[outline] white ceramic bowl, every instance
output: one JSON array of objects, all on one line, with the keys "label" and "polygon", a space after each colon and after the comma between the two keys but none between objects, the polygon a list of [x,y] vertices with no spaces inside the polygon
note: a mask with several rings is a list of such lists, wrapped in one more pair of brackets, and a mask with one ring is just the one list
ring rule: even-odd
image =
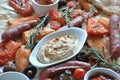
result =
[{"label": "white ceramic bowl", "polygon": [[45,5],[38,4],[35,0],[32,0],[32,5],[35,12],[38,16],[42,16],[48,13],[49,11],[54,9],[55,10],[59,9],[58,8],[58,4],[59,0],[56,0],[53,4]]},{"label": "white ceramic bowl", "polygon": [[84,79],[85,80],[89,80],[89,78],[97,74],[98,73],[102,73],[112,77],[116,79],[114,80],[120,80],[120,76],[114,71],[110,69],[106,68],[100,68],[102,67],[98,68],[94,68],[90,70],[85,74]]},{"label": "white ceramic bowl", "polygon": [[17,72],[5,72],[1,74],[0,75],[0,80],[30,80],[27,76],[21,73]]},{"label": "white ceramic bowl", "polygon": [[[33,50],[29,58],[30,63],[35,66],[38,67],[45,67],[53,65],[67,60],[73,57],[80,51],[84,44],[86,40],[87,36],[87,32],[85,30],[78,28],[74,28],[76,27],[72,28],[61,30],[51,33],[47,35],[38,42],[38,43]],[[77,37],[78,41],[77,47],[74,49],[73,53],[74,54],[69,57],[55,62],[46,64],[40,62],[37,58],[37,54],[40,47],[45,44],[46,41],[51,40],[56,37],[61,36],[65,36],[66,35],[72,35]]]}]

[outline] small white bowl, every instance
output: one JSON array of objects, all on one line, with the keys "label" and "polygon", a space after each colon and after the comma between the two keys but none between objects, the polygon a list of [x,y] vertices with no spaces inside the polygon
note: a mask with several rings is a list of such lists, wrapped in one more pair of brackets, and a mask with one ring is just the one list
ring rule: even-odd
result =
[{"label": "small white bowl", "polygon": [[[67,60],[73,57],[80,51],[84,44],[86,40],[87,36],[87,32],[85,30],[78,28],[74,28],[76,27],[72,28],[61,30],[51,33],[47,35],[38,42],[38,43],[33,50],[29,58],[30,63],[35,66],[38,67],[45,67],[53,65]],[[73,54],[72,56],[71,54],[71,56],[61,60],[51,63],[45,64],[40,62],[37,58],[37,54],[40,47],[45,44],[46,41],[51,40],[54,38],[55,38],[59,36],[65,36],[66,35],[72,35],[77,37],[78,43],[76,48],[74,49]]]},{"label": "small white bowl", "polygon": [[59,0],[57,0],[52,4],[46,5],[42,5],[38,3],[34,0],[32,0],[32,5],[35,12],[38,16],[42,16],[48,13],[49,11],[54,9],[55,10],[59,9],[58,8],[58,4]]},{"label": "small white bowl", "polygon": [[102,68],[100,67],[98,68],[94,68],[90,70],[85,74],[84,79],[85,80],[89,80],[89,78],[99,73],[102,73],[112,77],[116,79],[114,80],[120,80],[120,78],[119,74],[118,74],[114,71],[110,69],[106,68]]},{"label": "small white bowl", "polygon": [[1,73],[0,76],[0,80],[30,80],[27,76],[21,73],[17,72],[3,72],[5,73]]}]

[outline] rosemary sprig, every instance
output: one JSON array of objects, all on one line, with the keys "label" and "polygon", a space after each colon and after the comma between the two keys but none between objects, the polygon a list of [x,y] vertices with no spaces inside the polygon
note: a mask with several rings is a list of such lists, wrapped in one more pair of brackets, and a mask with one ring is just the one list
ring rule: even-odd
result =
[{"label": "rosemary sprig", "polygon": [[37,33],[36,29],[34,29],[27,38],[26,41],[25,47],[28,48],[32,49],[34,46],[34,38],[37,34]]},{"label": "rosemary sprig", "polygon": [[70,18],[70,14],[78,4],[77,2],[76,5],[75,4],[72,8],[64,7],[66,8],[62,8],[61,13],[64,17],[67,25],[68,25],[68,28],[73,27],[73,25],[70,20],[71,16]]},{"label": "rosemary sprig", "polygon": [[42,30],[42,27],[48,16],[48,13],[42,20],[41,18],[41,22],[36,26],[36,30],[37,28],[38,30],[41,34]]},{"label": "rosemary sprig", "polygon": [[83,27],[85,26],[87,21],[89,17],[94,11],[96,9],[94,5],[93,5],[87,15],[86,15],[82,24],[82,28]]},{"label": "rosemary sprig", "polygon": [[68,28],[73,27],[73,25],[70,21],[70,16],[69,16],[71,9],[70,11],[68,7],[67,6],[64,10],[64,12],[62,13],[68,26]]},{"label": "rosemary sprig", "polygon": [[[109,61],[110,57],[108,58],[107,56],[107,58],[102,55],[99,51],[92,48],[89,48],[87,51],[88,54],[90,54],[94,55],[94,60],[100,63],[97,64],[100,66],[98,67],[103,67],[110,68],[116,71],[120,72],[120,65],[118,65],[115,61],[114,59],[112,62],[113,63],[109,63],[108,59]],[[95,66],[98,66],[96,65],[97,63],[96,63]]]},{"label": "rosemary sprig", "polygon": [[28,37],[27,37],[25,46],[27,47],[25,48],[29,48],[32,49],[34,46],[34,39],[36,35],[39,35],[37,34],[42,32],[42,27],[48,16],[48,13],[44,18],[43,16],[43,20],[42,18],[39,24],[37,24],[37,25],[32,31]]}]

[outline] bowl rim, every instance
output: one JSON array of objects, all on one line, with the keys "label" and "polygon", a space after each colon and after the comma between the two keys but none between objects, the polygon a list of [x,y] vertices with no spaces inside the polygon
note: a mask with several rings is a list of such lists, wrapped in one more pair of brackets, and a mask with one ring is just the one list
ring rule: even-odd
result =
[{"label": "bowl rim", "polygon": [[30,80],[25,74],[18,72],[14,71],[10,71],[8,72],[4,72],[0,74],[0,78],[1,77],[5,75],[9,75],[12,74],[13,75],[17,75],[21,76],[25,78],[25,80]]},{"label": "bowl rim", "polygon": [[[87,33],[84,29],[78,28],[72,27],[74,28],[68,28],[63,30],[59,30],[51,33],[42,38],[37,44],[30,55],[29,58],[30,63],[34,66],[41,68],[50,66],[63,62],[68,60],[72,58],[76,55],[77,55],[77,54],[82,48],[85,42],[87,37]],[[79,38],[80,41],[81,39],[82,43],[80,45],[76,45],[81,48],[75,50],[74,54],[64,59],[56,61],[57,62],[54,62],[46,64],[42,63],[39,61],[38,62],[37,55],[37,51],[39,50],[38,47],[40,48],[40,46],[45,43],[48,39],[45,38],[49,38],[49,39],[53,37],[49,37],[53,35],[54,35],[53,39],[56,35],[57,37],[56,33],[60,35],[58,36],[63,36],[61,35],[66,34],[62,32],[66,32],[68,35],[70,30],[71,31],[72,29],[73,31],[76,30],[81,32],[75,34],[80,34],[82,33],[82,35],[83,39]],[[71,32],[71,34],[75,35],[74,34],[74,33]],[[41,44],[42,40],[44,42]],[[77,37],[79,36],[81,35],[77,35]],[[47,39],[46,40],[46,41],[43,40]],[[59,34],[60,33],[62,34]]]},{"label": "bowl rim", "polygon": [[34,0],[30,0],[33,1],[31,2],[40,7],[49,7],[54,5],[58,3],[59,1],[60,0],[56,0],[53,4],[45,5],[43,5],[38,3]]},{"label": "bowl rim", "polygon": [[[100,69],[100,73],[104,73],[111,76],[110,74],[112,74],[113,75],[113,73],[115,78],[120,78],[120,77],[116,72],[111,69],[102,67],[99,67],[91,69],[88,71],[87,72],[84,77],[84,80],[88,80],[88,78],[92,75],[94,74],[92,73],[97,73]],[[105,73],[105,71],[106,71],[106,72]],[[106,73],[107,72],[109,73]],[[112,76],[112,77],[113,77],[114,76]]]}]

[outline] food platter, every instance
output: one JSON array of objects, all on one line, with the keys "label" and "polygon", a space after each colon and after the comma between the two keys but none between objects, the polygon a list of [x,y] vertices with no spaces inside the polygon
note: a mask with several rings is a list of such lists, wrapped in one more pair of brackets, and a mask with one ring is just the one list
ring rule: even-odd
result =
[{"label": "food platter", "polygon": [[[107,1],[104,3],[106,4],[100,4],[105,2],[102,0],[90,0],[77,1],[79,2],[72,0],[73,1],[67,0],[59,0],[59,10],[53,10],[53,8],[52,7],[50,11],[50,5],[47,9],[49,11],[43,15],[45,13],[40,14],[35,13],[40,10],[36,10],[36,11],[32,9],[24,14],[21,9],[17,11],[14,7],[10,5],[9,0],[5,0],[0,2],[0,11],[1,9],[0,16],[0,44],[1,50],[0,48],[1,53],[0,54],[6,51],[8,52],[12,50],[15,52],[10,53],[10,56],[13,54],[15,55],[11,57],[8,56],[9,61],[8,59],[5,64],[4,57],[6,56],[2,55],[3,56],[0,60],[0,74],[4,73],[4,69],[7,64],[13,64],[15,67],[15,71],[25,74],[26,73],[24,73],[27,67],[31,68],[32,65],[36,69],[35,74],[30,80],[42,80],[40,79],[52,80],[51,78],[50,73],[52,75],[58,72],[62,75],[61,70],[60,72],[59,68],[70,70],[72,69],[71,73],[73,73],[70,76],[74,74],[73,69],[77,66],[78,68],[82,68],[86,70],[86,72],[90,69],[96,67],[103,67],[107,68],[112,69],[115,73],[120,72],[119,55],[119,50],[120,49],[114,48],[117,47],[119,48],[120,46],[116,44],[119,43],[119,39],[118,41],[114,39],[113,38],[113,37],[117,39],[120,38],[112,33],[114,29],[111,27],[113,26],[120,27],[119,9],[117,13],[113,11],[115,7],[112,8],[113,12],[110,12],[106,9],[110,9],[112,7],[105,7],[109,3],[116,7],[117,8],[119,3],[117,4],[114,0],[114,3]],[[37,56],[38,52],[43,52],[39,51],[38,51],[48,40],[52,40],[54,37],[61,36],[65,35],[66,34],[69,38],[72,33],[75,36],[77,36],[79,46],[76,47],[78,48],[72,52],[76,51],[75,52],[75,54],[60,61],[59,60],[53,63],[48,64],[42,63],[39,61]],[[66,30],[73,29],[80,29],[79,32],[75,31],[71,32]],[[89,61],[90,62],[85,62],[85,61],[79,59],[84,55],[84,60],[85,59]],[[57,53],[52,53],[45,56],[50,56],[50,57],[56,54]],[[22,29],[21,26],[22,24],[22,27],[30,26],[31,27]],[[8,47],[12,47],[13,48],[8,49],[6,45],[10,45]],[[19,65],[19,63],[26,67],[20,68],[23,67]],[[49,70],[57,71],[53,73]],[[49,0],[44,6],[47,4],[48,7]],[[32,5],[33,5],[31,1],[28,2]],[[83,54],[82,56],[82,50],[86,55]],[[22,1],[20,0],[16,0],[17,2]],[[44,8],[43,10],[41,11],[46,12]],[[101,5],[105,6],[104,7],[101,8]],[[71,64],[73,64],[76,66],[71,66]],[[118,30],[117,30],[113,32],[119,31],[119,27]],[[55,48],[56,51],[59,48]],[[21,56],[23,55],[27,56],[25,57]],[[66,68],[67,65],[70,68]],[[43,1],[41,0],[35,0],[38,1]],[[94,1],[97,3],[95,4],[94,5]],[[116,45],[111,47],[111,46],[115,44]],[[54,68],[58,69],[59,70],[55,70]],[[113,51],[115,50],[113,49],[117,49],[118,50]],[[28,54],[23,54],[24,52]],[[25,61],[27,62],[23,63],[21,63]],[[113,14],[117,14],[118,15],[113,15]],[[48,76],[43,76],[43,75],[47,75]],[[95,6],[98,5],[99,3],[99,6]],[[46,71],[51,72],[49,73]],[[24,8],[26,8],[25,5]],[[13,47],[16,46],[16,48]],[[5,55],[7,55],[6,52]]]}]

